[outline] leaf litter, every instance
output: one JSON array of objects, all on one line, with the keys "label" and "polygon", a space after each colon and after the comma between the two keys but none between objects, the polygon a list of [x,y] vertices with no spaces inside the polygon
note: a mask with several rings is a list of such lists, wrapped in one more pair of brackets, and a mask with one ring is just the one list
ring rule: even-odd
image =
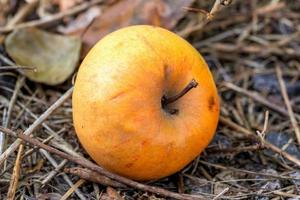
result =
[{"label": "leaf litter", "polygon": [[[279,109],[271,110],[266,131],[262,139],[281,149],[289,155],[276,153],[248,135],[263,129],[268,102],[277,108],[285,108],[273,66],[265,63],[271,59],[275,64],[279,61],[286,65],[282,69],[287,90],[296,118],[299,114],[299,104],[298,89],[300,69],[299,50],[300,42],[299,37],[300,1],[247,1],[236,0],[229,6],[214,15],[206,15],[216,2],[227,3],[223,1],[198,1],[144,0],[104,1],[72,14],[64,13],[78,9],[84,2],[74,0],[70,1],[56,0],[49,3],[47,8],[52,12],[36,14],[40,8],[25,14],[24,21],[38,17],[43,27],[36,28],[36,23],[32,25],[33,29],[20,29],[21,35],[15,32],[10,35],[1,35],[5,40],[6,49],[0,48],[0,54],[15,61],[17,65],[35,67],[47,74],[37,79],[30,77],[33,72],[14,70],[1,70],[1,66],[9,65],[0,58],[0,96],[6,101],[0,101],[0,118],[6,120],[8,107],[14,92],[15,80],[18,75],[29,77],[17,95],[18,97],[14,106],[10,123],[8,127],[14,130],[20,129],[24,130],[56,100],[71,86],[71,77],[78,65],[79,56],[83,57],[87,51],[96,41],[112,31],[128,25],[144,23],[165,27],[176,31],[188,39],[204,56],[212,71],[219,90],[221,102],[221,120],[214,140],[204,153],[179,173],[161,180],[145,183],[175,192],[183,192],[207,199],[299,199],[299,165],[288,160],[289,156],[299,157],[299,148],[288,115],[282,115]],[[73,163],[67,162],[58,157],[47,155],[45,162],[40,166],[41,160],[45,158],[41,153],[26,145],[21,164],[21,174],[15,198],[34,199],[59,199],[65,195],[71,186],[79,182],[78,174],[63,174],[63,168],[79,167]],[[35,133],[34,137],[44,141],[49,140],[51,145],[57,148],[63,148],[70,152],[76,151],[88,157],[77,141],[72,124],[71,100],[69,99],[57,109]],[[76,188],[70,198],[75,199],[99,199],[114,198],[137,199],[167,199],[167,198],[132,188],[113,188],[96,184],[90,180]],[[60,71],[52,65],[25,60],[37,59],[44,52],[44,56],[59,59],[57,52],[67,51],[66,47],[57,45],[56,52],[48,50],[42,45],[45,38],[49,38],[48,43],[58,36],[57,31],[64,41],[71,41],[69,48],[74,47],[77,53],[73,52],[70,61],[61,60]],[[1,199],[5,197],[11,177],[16,156],[12,155],[5,160],[7,165],[0,175]],[[12,16],[19,12],[18,7],[10,3],[4,4],[5,12],[0,13],[0,24],[7,24]],[[14,40],[21,36],[36,45],[36,49],[26,47],[25,39],[7,42],[14,33]],[[57,133],[64,142],[72,145],[62,146],[58,144],[50,133]],[[39,45],[28,32],[33,30],[43,36]],[[53,11],[62,14],[50,21],[44,21]],[[15,58],[9,51],[10,47],[18,54],[22,54],[21,59]],[[260,98],[256,98],[252,93],[240,93],[241,89],[245,91],[256,92]],[[80,46],[81,41],[84,45],[85,52],[78,53]],[[53,68],[58,74],[65,70],[68,72],[61,76],[51,72]],[[201,21],[208,16],[213,16],[209,23]],[[14,78],[10,81],[2,78],[9,75]],[[15,140],[9,137],[7,141],[8,146]],[[232,83],[236,87],[227,87],[226,81]],[[24,170],[32,169],[34,173],[26,174]],[[77,35],[77,39],[73,39],[69,35]],[[200,12],[188,12],[187,10],[197,10]],[[218,4],[216,10],[224,5]],[[35,171],[35,166],[39,166],[39,170]],[[59,165],[52,166],[53,161]],[[48,182],[42,186],[40,182]],[[21,20],[17,25],[23,25]],[[18,51],[13,48],[19,47]]]}]

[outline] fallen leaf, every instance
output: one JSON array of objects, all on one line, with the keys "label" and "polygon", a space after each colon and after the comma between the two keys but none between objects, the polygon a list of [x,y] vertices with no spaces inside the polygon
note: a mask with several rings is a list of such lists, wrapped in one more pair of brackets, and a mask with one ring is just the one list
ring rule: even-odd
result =
[{"label": "fallen leaf", "polygon": [[55,85],[64,82],[74,71],[80,56],[81,41],[78,37],[70,36],[63,36],[47,32],[33,28],[28,29],[23,29],[15,31],[9,35],[7,37],[5,41],[6,50],[16,63],[23,66],[34,66],[37,70],[34,72],[29,70],[24,73],[30,80],[50,85]]},{"label": "fallen leaf", "polygon": [[124,198],[120,196],[120,195],[115,189],[111,187],[107,187],[106,192],[106,193],[101,196],[100,200],[124,200]]},{"label": "fallen leaf", "polygon": [[82,2],[84,0],[53,0],[52,2],[57,5],[59,6],[60,11],[64,11],[69,9]]},{"label": "fallen leaf", "polygon": [[84,52],[86,52],[100,39],[107,34],[119,28],[131,25],[143,24],[147,24],[164,27],[168,29],[172,29],[176,24],[179,19],[183,17],[186,11],[182,7],[188,7],[195,1],[193,0],[176,1],[172,0],[123,0],[116,3],[104,10],[103,14],[96,18],[92,24],[87,30],[83,37],[84,47]]}]

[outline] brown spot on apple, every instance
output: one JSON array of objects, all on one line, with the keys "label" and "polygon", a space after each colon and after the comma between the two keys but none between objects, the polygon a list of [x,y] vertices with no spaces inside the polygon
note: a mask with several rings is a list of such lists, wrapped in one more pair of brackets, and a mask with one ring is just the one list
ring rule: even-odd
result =
[{"label": "brown spot on apple", "polygon": [[127,168],[129,168],[133,166],[133,163],[129,163],[124,166]]},{"label": "brown spot on apple", "polygon": [[212,111],[216,103],[214,97],[215,96],[210,96],[208,102],[208,107],[210,111]]}]

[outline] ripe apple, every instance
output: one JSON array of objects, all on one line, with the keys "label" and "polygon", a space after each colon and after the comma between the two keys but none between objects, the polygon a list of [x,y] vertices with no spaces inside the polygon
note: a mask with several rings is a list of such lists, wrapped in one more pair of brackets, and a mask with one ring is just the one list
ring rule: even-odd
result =
[{"label": "ripe apple", "polygon": [[177,172],[198,156],[209,143],[214,135],[218,121],[219,113],[219,102],[215,84],[207,64],[198,52],[186,41],[170,31],[158,27],[143,25],[139,25],[121,29],[106,36],[95,45],[84,59],[80,67],[75,84],[73,96],[73,116],[75,129],[82,146],[97,163],[107,169],[120,175],[137,180],[148,180],[161,178]]}]

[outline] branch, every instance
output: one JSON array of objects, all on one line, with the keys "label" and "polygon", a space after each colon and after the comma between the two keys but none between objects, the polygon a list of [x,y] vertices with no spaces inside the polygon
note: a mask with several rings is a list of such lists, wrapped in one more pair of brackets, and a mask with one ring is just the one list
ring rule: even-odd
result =
[{"label": "branch", "polygon": [[92,6],[103,2],[103,0],[91,0],[93,1],[83,3],[70,9],[66,10],[66,11],[54,14],[51,16],[40,19],[22,23],[19,24],[14,26],[0,27],[0,33],[6,33],[12,31],[16,29],[32,27],[44,25],[61,19],[67,16],[70,16],[78,13],[82,11],[87,9]]},{"label": "branch", "polygon": [[118,175],[108,171],[105,169],[99,166],[84,158],[68,154],[58,150],[41,142],[40,141],[22,133],[18,134],[6,128],[0,126],[0,131],[9,135],[15,137],[19,138],[27,142],[33,146],[37,146],[51,153],[55,154],[60,157],[68,160],[89,169],[98,173],[106,176],[112,179],[124,184],[144,191],[149,192],[176,199],[183,200],[195,200],[204,199],[204,197],[199,195],[195,196],[193,195],[181,194],[173,192],[160,188],[153,186],[146,185],[129,179]]},{"label": "branch", "polygon": [[[35,121],[29,128],[25,130],[23,134],[26,135],[31,135],[51,114],[59,107],[71,96],[73,89],[73,87],[72,87],[62,96],[53,104],[36,120]],[[0,156],[0,167],[6,159],[18,148],[21,143],[21,140],[17,140],[9,146]]]}]

